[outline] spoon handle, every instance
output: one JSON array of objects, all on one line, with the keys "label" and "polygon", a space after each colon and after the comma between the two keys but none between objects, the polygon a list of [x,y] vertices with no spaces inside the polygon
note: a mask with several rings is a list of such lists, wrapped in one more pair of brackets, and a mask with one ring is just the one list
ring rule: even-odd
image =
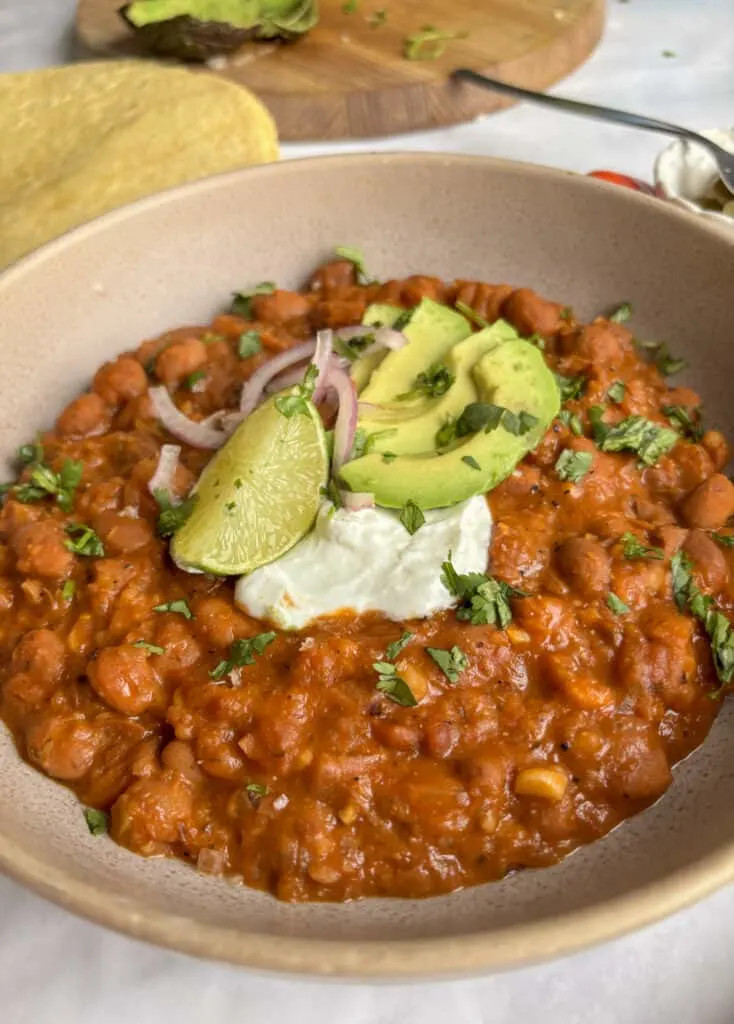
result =
[{"label": "spoon handle", "polygon": [[670,123],[616,109],[529,90],[494,79],[469,69],[461,68],[453,72],[454,78],[468,81],[493,91],[584,116],[610,121],[661,133],[674,135],[697,142],[711,149],[714,144],[704,137],[692,131]]}]

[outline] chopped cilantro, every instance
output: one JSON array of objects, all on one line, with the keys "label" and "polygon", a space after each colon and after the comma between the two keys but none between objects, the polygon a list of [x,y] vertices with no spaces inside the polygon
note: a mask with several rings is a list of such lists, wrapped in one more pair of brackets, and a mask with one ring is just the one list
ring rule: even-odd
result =
[{"label": "chopped cilantro", "polygon": [[321,488],[321,492],[322,496],[331,501],[335,509],[343,506],[342,498],[338,488],[334,480],[330,479],[326,486]]},{"label": "chopped cilantro", "polygon": [[678,552],[671,561],[673,595],[680,610],[688,609],[694,617],[700,621],[709,639],[714,666],[721,685],[713,696],[718,696],[724,686],[730,683],[734,675],[734,631],[728,617],[721,612],[713,598],[702,593],[693,581],[691,573],[692,563],[685,554]]},{"label": "chopped cilantro", "polygon": [[476,312],[467,304],[461,301],[455,301],[455,309],[477,326],[481,328],[486,328],[490,326],[490,323]]},{"label": "chopped cilantro", "polygon": [[351,454],[351,459],[357,459],[365,455],[368,437],[367,431],[363,427],[358,427],[355,431]]},{"label": "chopped cilantro", "polygon": [[370,28],[374,29],[386,24],[388,17],[388,12],[384,9],[377,9],[368,19],[368,24]]},{"label": "chopped cilantro", "polygon": [[194,616],[189,607],[187,601],[183,599],[180,599],[158,605],[154,607],[154,611],[161,613],[170,613],[179,614],[188,620],[192,620]]},{"label": "chopped cilantro", "polygon": [[192,391],[196,390],[196,385],[207,378],[206,370],[197,370],[188,375],[185,380],[185,385],[188,390]]},{"label": "chopped cilantro", "polygon": [[412,632],[404,631],[398,640],[391,643],[386,646],[386,657],[392,662],[410,642],[414,635]]},{"label": "chopped cilantro", "polygon": [[402,509],[399,517],[400,521],[410,535],[414,534],[425,524],[425,517],[423,512],[416,502],[411,499],[406,502]]},{"label": "chopped cilantro", "polygon": [[587,380],[584,375],[579,375],[572,377],[568,377],[558,373],[554,374],[559,389],[562,404],[580,398],[583,394],[586,388]]},{"label": "chopped cilantro", "polygon": [[477,460],[472,456],[463,456],[462,461],[467,465],[476,470],[481,471],[481,467]]},{"label": "chopped cilantro", "polygon": [[629,560],[644,559],[655,559],[660,560],[664,558],[664,550],[658,547],[650,547],[643,544],[632,532],[627,532],[622,535],[620,539],[622,543],[624,557]]},{"label": "chopped cilantro", "polygon": [[607,392],[607,396],[610,401],[618,404],[622,402],[625,396],[626,388],[625,383],[619,380],[615,380],[609,388]]},{"label": "chopped cilantro", "polygon": [[561,310],[559,314],[559,319],[567,321],[572,320],[574,317],[573,309],[567,305]]},{"label": "chopped cilantro", "polygon": [[87,557],[104,557],[105,551],[102,541],[92,528],[84,524],[70,523],[65,528],[68,538],[64,543],[68,550],[75,554]]},{"label": "chopped cilantro", "polygon": [[254,664],[256,654],[262,654],[265,649],[278,635],[274,632],[265,632],[249,638],[235,640],[231,647],[229,658],[221,661],[217,665],[210,673],[210,677],[215,680],[221,680],[236,668]]},{"label": "chopped cilantro", "polygon": [[160,510],[157,522],[157,531],[160,537],[165,538],[171,536],[179,530],[190,517],[197,499],[197,495],[192,495],[185,499],[177,505],[173,504],[167,491],[158,488],[153,495]]},{"label": "chopped cilantro", "polygon": [[36,442],[23,445],[17,450],[17,458],[20,464],[24,466],[43,463],[45,455],[43,447],[40,442]]},{"label": "chopped cilantro", "polygon": [[700,407],[692,410],[680,405],[664,405],[662,410],[674,428],[678,430],[686,437],[695,442],[700,441],[703,436],[705,429],[701,421]]},{"label": "chopped cilantro", "polygon": [[593,462],[592,452],[576,451],[567,448],[561,452],[555,464],[555,470],[561,480],[577,483],[588,473]]},{"label": "chopped cilantro", "polygon": [[625,603],[614,593],[610,592],[607,597],[606,602],[610,610],[616,615],[620,615],[628,613],[630,610],[629,606]]},{"label": "chopped cilantro", "polygon": [[685,609],[692,584],[691,570],[692,564],[687,555],[680,551],[675,553],[671,560],[672,590],[677,607],[681,610]]},{"label": "chopped cilantro", "polygon": [[382,461],[386,463],[390,463],[396,460],[398,456],[393,452],[387,451],[382,453]]},{"label": "chopped cilantro", "polygon": [[[83,463],[75,460],[65,459],[58,474],[42,462],[35,462],[30,464],[30,473],[28,481],[17,484],[11,489],[16,499],[22,503],[30,503],[38,501],[47,496],[54,496],[58,505],[66,512],[71,511],[76,490],[81,480],[83,469]],[[42,452],[39,445],[35,453]],[[30,455],[30,451],[25,451],[26,456]]]},{"label": "chopped cilantro", "polygon": [[358,0],[346,0],[342,5],[342,12],[345,14],[351,14],[356,12],[358,8]]},{"label": "chopped cilantro", "polygon": [[456,437],[460,437],[483,430],[487,434],[501,426],[515,436],[524,435],[538,423],[537,417],[524,410],[518,413],[492,403],[476,402],[466,406],[455,424],[446,424],[437,433],[437,441]]},{"label": "chopped cilantro", "polygon": [[509,598],[526,596],[523,592],[504,582],[480,573],[460,574],[456,572],[450,557],[442,565],[442,581],[449,591],[458,598],[460,603],[457,612],[457,617],[462,620],[467,620],[476,625],[489,624],[504,629],[512,620],[512,613]]},{"label": "chopped cilantro", "polygon": [[352,362],[358,359],[369,345],[373,344],[375,340],[375,335],[366,331],[364,334],[353,337],[348,340],[342,339],[336,333],[333,337],[333,349],[340,355]]},{"label": "chopped cilantro", "polygon": [[561,409],[558,415],[558,417],[562,423],[566,426],[577,436],[583,436],[583,428],[579,415],[566,409]]},{"label": "chopped cilantro", "polygon": [[63,601],[69,603],[73,600],[76,590],[76,582],[73,580],[66,580],[62,586],[61,595]]},{"label": "chopped cilantro", "polygon": [[265,784],[254,782],[248,782],[245,786],[245,791],[249,794],[257,798],[261,798],[268,794],[268,788]]},{"label": "chopped cilantro", "polygon": [[714,532],[712,536],[721,546],[730,548],[734,546],[734,534],[722,534]]},{"label": "chopped cilantro", "polygon": [[430,366],[428,370],[417,375],[412,389],[397,396],[398,400],[406,400],[422,396],[433,397],[438,397],[445,394],[454,382],[455,378],[454,374],[444,365],[437,363]]},{"label": "chopped cilantro", "polygon": [[601,417],[604,408],[594,405],[588,412],[594,428],[594,438],[600,449],[605,452],[613,452],[630,451],[636,454],[644,465],[652,466],[678,442],[679,436],[677,432],[669,428],[663,427],[641,416],[630,416],[612,426],[603,423]]},{"label": "chopped cilantro", "polygon": [[253,328],[242,333],[238,340],[237,351],[240,359],[248,358],[258,353],[262,349],[261,334]]},{"label": "chopped cilantro", "polygon": [[609,315],[608,319],[612,322],[621,324],[629,320],[633,312],[631,304],[628,302],[623,302],[619,307]]},{"label": "chopped cilantro", "polygon": [[93,808],[84,808],[83,814],[89,831],[93,836],[100,836],[106,834],[108,830],[108,821],[107,814],[100,810]]},{"label": "chopped cilantro", "polygon": [[417,701],[407,683],[397,675],[396,667],[392,663],[379,661],[372,664],[379,678],[376,684],[376,689],[398,705],[405,707],[412,707],[417,705]]},{"label": "chopped cilantro", "polygon": [[438,666],[446,677],[452,683],[456,683],[460,675],[468,666],[468,660],[465,654],[459,646],[455,645],[449,650],[430,647],[425,648],[428,654]]},{"label": "chopped cilantro", "polygon": [[402,331],[409,325],[415,312],[415,307],[413,308],[404,310],[397,316],[392,325],[392,328],[397,331]]},{"label": "chopped cilantro", "polygon": [[675,51],[669,49],[665,49],[661,51],[661,55],[665,58],[675,58],[677,55]]},{"label": "chopped cilantro", "polygon": [[687,364],[685,359],[675,357],[671,355],[666,344],[653,341],[637,341],[638,346],[650,353],[656,366],[661,374],[665,376],[670,376],[675,374],[686,368]]},{"label": "chopped cilantro", "polygon": [[514,436],[521,436],[529,432],[539,421],[538,417],[524,410],[517,413],[510,410],[505,410],[502,419],[502,427]]},{"label": "chopped cilantro", "polygon": [[142,640],[134,641],[133,647],[142,649],[151,654],[156,655],[161,655],[165,654],[165,649],[162,647]]},{"label": "chopped cilantro", "polygon": [[336,256],[341,259],[347,260],[353,264],[358,279],[361,283],[365,283],[370,280],[370,276],[366,268],[364,256],[361,250],[355,247],[347,246],[337,246],[334,251]]},{"label": "chopped cilantro", "polygon": [[252,319],[252,301],[256,296],[272,294],[276,288],[275,283],[266,281],[258,284],[252,289],[248,291],[234,293],[234,298],[230,308],[231,312],[246,319]]},{"label": "chopped cilantro", "polygon": [[437,448],[448,447],[457,438],[457,420],[450,416],[445,423],[440,427],[436,434],[435,443]]},{"label": "chopped cilantro", "polygon": [[310,364],[306,369],[302,383],[291,390],[289,394],[281,396],[275,399],[275,406],[281,414],[288,418],[298,414],[309,415],[308,404],[315,389],[316,380],[319,372],[315,364]]},{"label": "chopped cilantro", "polygon": [[447,42],[455,39],[464,38],[467,33],[459,32],[444,32],[431,25],[424,25],[420,31],[410,35],[405,39],[403,52],[406,59],[415,61],[424,60],[434,60],[438,58],[444,53]]}]

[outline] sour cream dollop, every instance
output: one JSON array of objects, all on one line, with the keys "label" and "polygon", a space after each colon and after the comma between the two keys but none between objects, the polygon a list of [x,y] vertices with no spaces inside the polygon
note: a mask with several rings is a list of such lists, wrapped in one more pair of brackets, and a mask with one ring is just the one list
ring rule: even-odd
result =
[{"label": "sour cream dollop", "polygon": [[453,507],[425,512],[425,523],[411,536],[399,520],[399,513],[380,508],[345,511],[325,502],[321,507],[313,530],[281,558],[238,580],[234,600],[254,617],[267,620],[284,629],[301,629],[317,617],[348,609],[356,613],[377,611],[395,620],[426,617],[455,604],[455,599],[441,581],[442,565],[450,553],[458,573],[485,572],[493,520],[486,499],[482,494]]}]

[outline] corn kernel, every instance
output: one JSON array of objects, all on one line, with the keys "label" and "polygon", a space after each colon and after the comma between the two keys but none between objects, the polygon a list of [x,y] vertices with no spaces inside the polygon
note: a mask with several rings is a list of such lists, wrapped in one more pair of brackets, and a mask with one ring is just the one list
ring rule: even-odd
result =
[{"label": "corn kernel", "polygon": [[536,797],[556,802],[563,798],[568,784],[568,778],[563,772],[556,769],[544,768],[530,768],[519,771],[515,783],[515,793],[519,795]]}]

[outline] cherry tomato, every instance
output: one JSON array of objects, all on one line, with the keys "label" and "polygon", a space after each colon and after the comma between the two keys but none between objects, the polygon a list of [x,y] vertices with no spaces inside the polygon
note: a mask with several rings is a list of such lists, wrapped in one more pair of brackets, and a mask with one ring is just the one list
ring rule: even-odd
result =
[{"label": "cherry tomato", "polygon": [[596,170],[591,172],[590,171],[588,176],[614,184],[632,189],[636,191],[651,195],[656,195],[655,190],[648,184],[640,180],[617,172],[606,170]]}]

